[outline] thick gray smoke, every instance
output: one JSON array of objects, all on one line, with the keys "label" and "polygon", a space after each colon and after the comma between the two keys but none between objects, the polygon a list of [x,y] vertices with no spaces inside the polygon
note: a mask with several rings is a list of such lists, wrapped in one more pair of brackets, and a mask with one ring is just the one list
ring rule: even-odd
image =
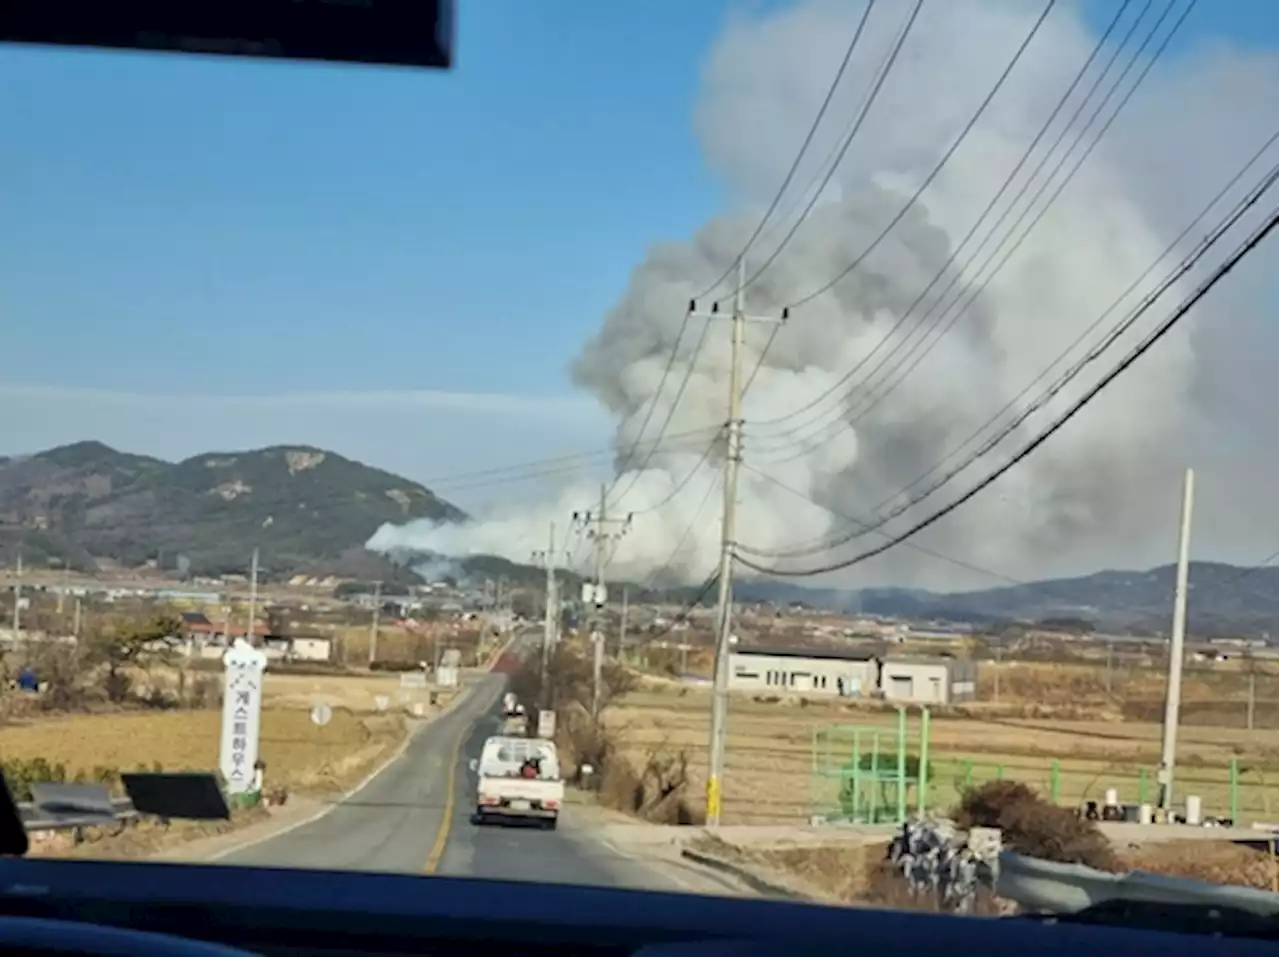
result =
[{"label": "thick gray smoke", "polygon": [[[738,539],[757,549],[785,549],[845,530],[847,524],[757,474],[756,468],[845,515],[868,516],[1025,388],[1143,271],[1276,126],[1275,54],[1181,53],[1160,63],[1066,192],[1005,267],[906,380],[865,416],[853,421],[890,373],[875,364],[906,336],[891,366],[924,334],[913,317],[852,382],[871,384],[777,425],[766,424],[816,400],[873,349],[939,270],[1012,169],[1098,40],[1074,8],[1061,4],[1029,48],[1011,81],[920,202],[850,277],[794,313],[769,350],[744,403],[747,428]],[[1269,242],[1244,270],[1030,460],[915,541],[931,550],[1018,577],[1169,560],[1182,467],[1202,467],[1198,554],[1245,561],[1262,557],[1277,524],[1275,245]],[[862,11],[861,2],[814,1],[783,12],[737,19],[728,25],[707,62],[696,122],[708,159],[736,190],[742,211],[710,222],[690,242],[656,245],[571,370],[616,417],[619,467],[634,468],[643,455],[627,456],[647,417],[646,439],[655,435],[691,362],[695,365],[668,431],[670,441],[616,488],[627,493],[611,507],[639,514],[614,553],[611,574],[641,577],[669,561],[675,577],[700,581],[714,568],[719,532],[719,448],[702,458],[711,431],[725,416],[729,325],[715,321],[695,357],[703,320],[692,321],[653,416],[648,414],[689,301],[732,262],[795,155]],[[869,245],[950,145],[1024,37],[1039,10],[1021,0],[956,0],[925,7],[879,99],[824,196],[779,258],[748,291],[747,312],[766,316],[829,281]],[[410,545],[450,554],[493,552],[524,561],[549,521],[592,506],[597,492],[584,483],[549,503],[459,528],[385,527],[370,546]],[[782,210],[792,215],[808,198],[800,195],[840,139],[908,11],[907,3],[877,3],[866,37]],[[904,546],[837,579],[848,582],[968,586],[999,583]],[[966,476],[889,526],[893,531],[936,508],[1010,453],[1004,446]],[[749,271],[774,249],[790,224],[767,228],[748,259]],[[748,330],[746,369],[754,368],[771,330],[757,323]],[[989,243],[960,277],[960,288],[983,281],[976,271],[995,247]],[[1050,409],[1062,408],[1110,364],[1104,361]],[[1056,124],[1020,176],[1028,176],[1059,130]],[[1186,283],[1163,300],[1162,315],[1192,288]],[[971,257],[988,224],[959,255],[960,266]],[[1242,386],[1238,371],[1244,361],[1257,389]],[[949,283],[949,273],[924,302],[926,308]],[[822,556],[783,563],[809,566]]]}]

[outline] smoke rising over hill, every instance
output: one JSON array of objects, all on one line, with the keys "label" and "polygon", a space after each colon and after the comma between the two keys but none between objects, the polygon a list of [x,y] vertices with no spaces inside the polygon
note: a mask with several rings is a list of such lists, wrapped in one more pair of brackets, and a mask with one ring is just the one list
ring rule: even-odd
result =
[{"label": "smoke rising over hill", "polygon": [[[793,313],[762,362],[745,402],[745,462],[843,515],[870,516],[1023,390],[1146,269],[1276,127],[1275,55],[1171,48],[1045,218],[944,335],[925,331],[988,278],[980,269],[1058,161],[1053,157],[990,243],[978,245],[1046,152],[1115,49],[1104,48],[994,213],[949,265],[953,252],[1016,165],[1099,41],[1075,7],[1060,3],[1027,49],[1012,77],[932,185],[856,271]],[[1025,579],[1107,564],[1150,565],[1170,558],[1182,467],[1202,467],[1196,552],[1249,562],[1268,550],[1277,522],[1275,243],[1272,239],[1185,322],[1033,457],[916,541],[932,550]],[[714,568],[718,537],[720,446],[702,454],[725,415],[729,325],[713,321],[700,351],[704,320],[692,319],[652,415],[649,411],[690,300],[728,267],[747,240],[805,136],[863,10],[863,3],[814,0],[786,11],[733,19],[709,54],[695,118],[706,158],[735,190],[738,211],[715,218],[687,241],[655,244],[570,371],[617,418],[617,467],[625,473],[646,457],[628,454],[637,437],[654,438],[691,364],[693,369],[661,446],[638,473],[618,483],[609,507],[638,515],[612,556],[611,575],[640,578],[667,564],[672,580],[700,581]],[[925,6],[867,120],[811,215],[747,294],[748,312],[768,316],[829,282],[873,242],[956,138],[1026,35],[1040,10],[1016,0],[960,0]],[[492,553],[522,561],[545,541],[548,522],[596,505],[599,489],[585,481],[545,504],[453,527],[418,523],[379,530],[369,547],[405,546],[458,555]],[[794,217],[766,229],[746,260],[749,276],[771,254],[808,198],[801,194],[840,141],[909,11],[909,3],[880,3],[781,211]],[[848,524],[749,469],[741,474],[739,540],[757,549],[786,549],[846,530]],[[993,583],[915,549],[900,548],[847,574],[845,580],[960,587]],[[938,508],[1018,448],[1013,438],[946,488],[886,527],[891,532]],[[808,412],[769,424],[819,399],[875,348],[941,270],[943,278],[860,374]],[[1079,117],[1085,123],[1159,16],[1157,2]],[[1019,433],[1028,436],[1088,387],[1111,362],[1110,353]],[[883,400],[866,407],[898,377],[890,371],[919,340],[930,352]],[[754,369],[772,329],[757,323],[748,328],[746,370]],[[1152,318],[1166,314],[1196,283],[1193,275],[1163,298]],[[1190,246],[1167,260],[1125,303],[1120,318]],[[1104,121],[1142,69],[1142,58],[1102,113]],[[845,555],[880,542],[873,534],[840,551]],[[1142,5],[1135,3],[1115,33],[1122,38]],[[1118,342],[1117,357],[1138,338]]]}]

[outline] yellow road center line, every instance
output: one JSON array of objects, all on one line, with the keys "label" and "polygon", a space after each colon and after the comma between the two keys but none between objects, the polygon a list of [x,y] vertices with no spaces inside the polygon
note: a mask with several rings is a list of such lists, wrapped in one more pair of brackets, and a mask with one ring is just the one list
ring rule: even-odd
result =
[{"label": "yellow road center line", "polygon": [[458,734],[449,758],[449,765],[446,777],[446,793],[442,817],[435,839],[424,866],[424,873],[432,874],[437,871],[448,841],[456,803],[457,771],[464,742],[471,727],[469,723],[464,723]]}]

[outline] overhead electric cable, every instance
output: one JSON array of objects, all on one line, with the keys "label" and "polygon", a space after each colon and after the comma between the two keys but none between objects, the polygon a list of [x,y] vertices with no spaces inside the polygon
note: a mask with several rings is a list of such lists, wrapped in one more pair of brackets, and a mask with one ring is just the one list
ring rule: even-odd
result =
[{"label": "overhead electric cable", "polygon": [[1031,440],[1006,463],[990,473],[964,494],[887,542],[853,557],[818,567],[799,570],[772,568],[755,563],[738,555],[737,560],[747,567],[764,574],[782,577],[809,577],[847,568],[884,553],[934,524],[970,500],[1032,454],[1109,385],[1130,368],[1183,318],[1241,261],[1275,230],[1280,220],[1280,214],[1272,213],[1229,258],[1168,317],[1095,385],[1037,436]]},{"label": "overhead electric cable", "polygon": [[[1134,307],[1092,347],[1035,399],[978,448],[923,490],[911,496],[874,520],[867,530],[878,529],[928,498],[998,446],[1030,417],[1055,397],[1085,369],[1104,354],[1121,336],[1129,330],[1229,232],[1251,208],[1259,203],[1280,179],[1280,167],[1273,167],[1231,211]],[[848,533],[837,541],[826,541],[797,546],[785,552],[774,552],[770,557],[793,557],[827,550],[862,536],[866,531]],[[1128,295],[1127,291],[1092,324],[1097,326]],[[1149,274],[1165,257],[1167,251],[1159,256],[1148,269]],[[891,498],[901,498],[908,490],[904,489]],[[1205,213],[1218,201],[1216,196]]]}]

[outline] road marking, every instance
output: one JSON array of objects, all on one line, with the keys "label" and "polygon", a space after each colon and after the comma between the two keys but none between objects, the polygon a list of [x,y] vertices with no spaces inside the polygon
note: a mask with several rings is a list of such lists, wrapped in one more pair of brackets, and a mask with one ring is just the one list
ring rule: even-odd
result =
[{"label": "road marking", "polygon": [[424,873],[433,875],[438,868],[449,837],[456,801],[457,769],[460,762],[463,745],[472,727],[472,723],[463,723],[451,752],[446,779],[446,795],[441,822],[434,842],[424,866]]},{"label": "road marking", "polygon": [[473,683],[463,687],[439,712],[413,729],[390,756],[354,787],[334,801],[329,801],[313,814],[275,830],[270,830],[258,836],[203,857],[201,862],[214,862],[265,843],[316,822],[353,798],[403,757],[418,734],[438,725],[439,721],[460,708],[462,703],[468,698],[475,687]]}]

